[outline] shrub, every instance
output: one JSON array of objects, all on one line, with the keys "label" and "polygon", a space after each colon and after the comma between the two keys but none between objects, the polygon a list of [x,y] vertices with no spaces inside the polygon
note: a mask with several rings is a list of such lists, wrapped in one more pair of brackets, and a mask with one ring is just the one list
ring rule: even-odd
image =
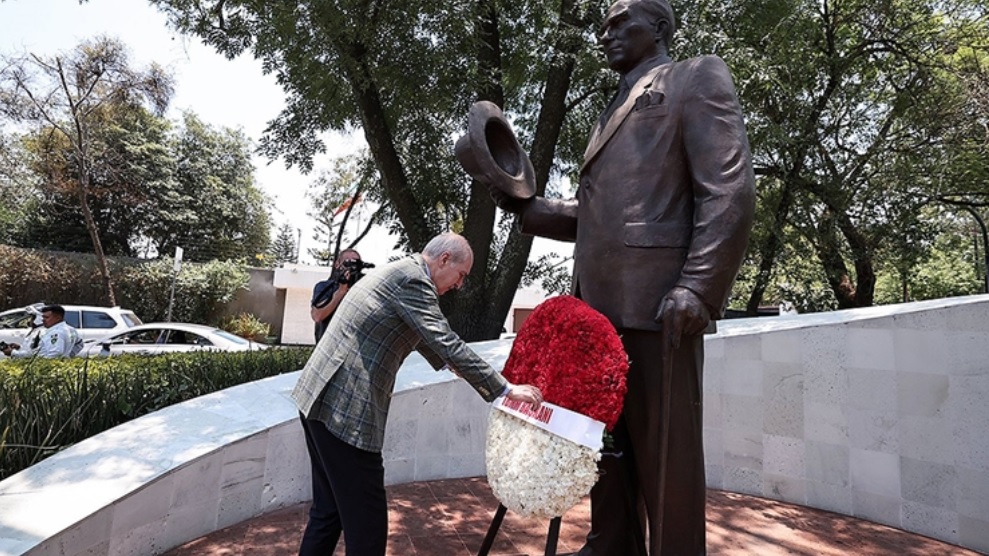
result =
[{"label": "shrub", "polygon": [[220,327],[222,329],[247,339],[259,342],[265,342],[270,334],[270,325],[262,321],[255,316],[249,313],[241,313],[226,320]]},{"label": "shrub", "polygon": [[73,444],[129,420],[167,406],[239,384],[300,369],[308,358],[312,348],[281,348],[258,351],[225,353],[197,352],[156,356],[123,356],[115,358],[6,360],[0,362],[0,480]]}]

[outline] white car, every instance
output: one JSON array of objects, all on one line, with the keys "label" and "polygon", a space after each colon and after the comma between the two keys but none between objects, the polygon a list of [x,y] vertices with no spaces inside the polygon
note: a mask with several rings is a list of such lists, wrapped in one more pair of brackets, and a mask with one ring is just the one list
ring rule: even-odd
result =
[{"label": "white car", "polygon": [[[93,340],[143,323],[132,311],[115,307],[107,307],[72,305],[63,305],[65,312],[65,322],[76,329],[84,341]],[[27,307],[0,312],[0,341],[20,344],[30,328],[30,324],[36,315]],[[29,306],[39,312],[44,304],[37,303]]]},{"label": "white car", "polygon": [[177,323],[147,323],[98,339],[86,345],[79,354],[80,357],[90,357],[129,354],[149,355],[197,351],[245,351],[267,349],[266,345],[251,341],[215,327],[195,324]]}]

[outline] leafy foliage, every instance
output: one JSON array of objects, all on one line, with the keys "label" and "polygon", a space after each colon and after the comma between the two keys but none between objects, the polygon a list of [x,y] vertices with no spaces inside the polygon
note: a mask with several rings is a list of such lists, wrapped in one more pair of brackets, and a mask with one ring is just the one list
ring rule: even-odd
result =
[{"label": "leafy foliage", "polygon": [[252,314],[246,313],[241,313],[228,319],[222,324],[221,328],[227,331],[247,339],[258,342],[264,342],[268,340],[271,332],[271,328],[269,324],[262,321]]},{"label": "leafy foliage", "polygon": [[130,66],[125,47],[117,41],[101,37],[82,43],[75,51],[51,57],[31,56],[5,57],[0,70],[0,114],[16,123],[33,127],[38,139],[40,158],[46,161],[47,174],[43,184],[49,190],[63,193],[76,200],[74,206],[79,208],[98,261],[107,300],[112,305],[116,303],[112,280],[101,241],[100,230],[94,218],[90,203],[102,193],[100,178],[107,176],[114,182],[118,168],[109,148],[95,130],[115,125],[119,118],[149,106],[160,113],[164,111],[172,93],[172,80],[161,68],[153,65],[145,70],[135,70]]},{"label": "leafy foliage", "polygon": [[125,356],[102,359],[41,359],[0,361],[0,480],[71,445],[124,422],[167,406],[236,385],[300,369],[305,364],[311,350],[303,348],[283,348],[259,351],[227,353],[197,352],[156,356]]},{"label": "leafy foliage", "polygon": [[[55,254],[0,245],[0,303],[4,307],[21,306],[40,301],[100,305],[99,275],[93,255],[77,254]],[[183,263],[176,282],[175,301],[172,316],[175,321],[199,323],[216,323],[220,309],[248,284],[249,276],[243,264],[230,261],[212,261],[205,263]],[[169,259],[143,262],[110,258],[108,262],[117,278],[121,306],[132,310],[144,321],[162,321],[166,318],[173,275],[173,262]]]}]

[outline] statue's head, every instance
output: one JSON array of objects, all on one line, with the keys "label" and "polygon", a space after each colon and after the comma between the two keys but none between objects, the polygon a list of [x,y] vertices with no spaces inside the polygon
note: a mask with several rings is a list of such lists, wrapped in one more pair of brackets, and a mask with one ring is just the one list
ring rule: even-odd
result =
[{"label": "statue's head", "polygon": [[666,0],[619,0],[610,6],[600,31],[599,42],[604,50],[611,68],[621,73],[626,73],[645,60],[667,51],[675,29],[675,17],[671,7]]}]

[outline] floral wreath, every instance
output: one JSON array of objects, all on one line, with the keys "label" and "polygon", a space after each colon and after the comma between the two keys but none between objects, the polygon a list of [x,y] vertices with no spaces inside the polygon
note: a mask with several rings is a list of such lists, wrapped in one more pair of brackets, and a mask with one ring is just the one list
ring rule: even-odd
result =
[{"label": "floral wreath", "polygon": [[[506,379],[513,384],[531,384],[541,389],[545,401],[568,409],[600,422],[610,431],[620,415],[626,390],[628,361],[619,337],[608,319],[581,300],[571,296],[558,296],[542,302],[525,321],[515,340],[503,372]],[[494,493],[506,507],[521,515],[551,518],[561,515],[580,501],[596,482],[599,451],[555,435],[503,411],[493,410],[489,423],[486,456],[488,479]]]}]

